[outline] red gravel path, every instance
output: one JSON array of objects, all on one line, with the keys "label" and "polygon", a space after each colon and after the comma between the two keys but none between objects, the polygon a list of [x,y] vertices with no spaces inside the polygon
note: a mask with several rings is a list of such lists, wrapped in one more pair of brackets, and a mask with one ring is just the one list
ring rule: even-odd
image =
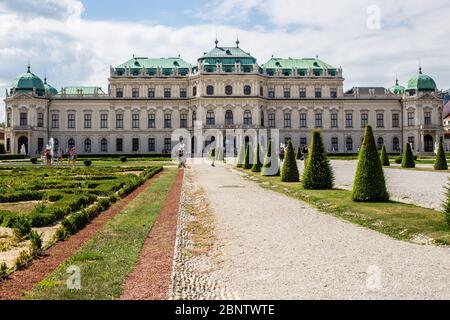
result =
[{"label": "red gravel path", "polygon": [[83,229],[63,242],[59,242],[46,251],[43,257],[32,262],[26,269],[17,271],[9,278],[0,283],[0,300],[17,300],[22,298],[24,293],[29,291],[39,282],[51,274],[58,266],[77,252],[83,244],[92,238],[109,220],[122,211],[127,204],[134,199],[145,189],[151,184],[153,180],[159,177],[162,173],[159,173],[152,178],[146,181],[143,185],[99,215],[89,224]]},{"label": "red gravel path", "polygon": [[168,195],[160,212],[145,242],[135,269],[129,276],[124,285],[122,300],[167,300],[169,291],[171,284],[171,277],[173,265],[173,260],[176,238],[178,217],[184,172],[182,169],[177,176],[172,189]]}]

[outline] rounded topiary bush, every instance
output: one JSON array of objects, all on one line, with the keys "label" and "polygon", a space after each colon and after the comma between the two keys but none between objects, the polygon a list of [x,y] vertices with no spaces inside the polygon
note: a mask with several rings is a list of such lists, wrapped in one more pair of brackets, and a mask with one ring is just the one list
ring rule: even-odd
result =
[{"label": "rounded topiary bush", "polygon": [[384,174],[371,126],[367,126],[365,133],[364,140],[359,155],[359,159],[353,187],[352,196],[353,201],[362,202],[381,202],[389,200],[389,195],[387,191]]},{"label": "rounded topiary bush", "polygon": [[382,165],[383,166],[390,166],[389,156],[388,156],[385,145],[382,146],[381,157],[380,155],[381,159],[380,158]]},{"label": "rounded topiary bush", "polygon": [[448,166],[446,157],[442,143],[439,143],[439,146],[438,151],[436,156],[436,160],[434,165],[434,169],[437,170],[448,170]]},{"label": "rounded topiary bush", "polygon": [[271,140],[268,141],[267,149],[265,157],[261,171],[261,175],[266,176],[279,176],[280,174],[280,170],[275,150],[272,150],[273,146]]},{"label": "rounded topiary bush", "polygon": [[262,166],[262,164],[260,160],[260,146],[258,142],[255,152],[254,159],[254,163],[252,167],[252,172],[261,172]]},{"label": "rounded topiary bush", "polygon": [[247,170],[251,169],[252,167],[252,165],[250,161],[250,146],[251,145],[247,144],[246,149],[244,161],[243,168]]},{"label": "rounded topiary bush", "polygon": [[121,158],[120,156],[120,160],[123,164],[124,163],[128,161],[128,158],[124,156],[122,156]]},{"label": "rounded topiary bush", "polygon": [[84,162],[83,162],[86,167],[90,167],[92,165],[92,161],[90,160],[84,160]]},{"label": "rounded topiary bush", "polygon": [[291,141],[289,141],[287,147],[285,151],[285,156],[282,169],[281,176],[281,181],[284,182],[299,182],[299,173],[296,160],[295,157],[294,149]]},{"label": "rounded topiary bush", "polygon": [[400,156],[395,158],[395,163],[397,164],[401,164],[402,162],[402,157]]},{"label": "rounded topiary bush", "polygon": [[34,157],[35,158],[31,158],[30,161],[32,164],[36,164],[38,161],[38,159]]},{"label": "rounded topiary bush", "polygon": [[302,181],[302,185],[304,189],[311,190],[324,190],[333,188],[334,175],[328,159],[326,155],[320,131],[314,130],[312,133],[312,138],[310,150],[303,175]]},{"label": "rounded topiary bush", "polygon": [[415,164],[414,157],[411,147],[409,143],[407,143],[405,147],[404,154],[403,152],[402,162],[401,164],[402,168],[415,168]]}]

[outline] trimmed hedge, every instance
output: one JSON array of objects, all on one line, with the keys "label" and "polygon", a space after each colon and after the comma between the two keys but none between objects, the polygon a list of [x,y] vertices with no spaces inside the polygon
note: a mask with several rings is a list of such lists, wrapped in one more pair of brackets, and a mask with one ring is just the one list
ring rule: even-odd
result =
[{"label": "trimmed hedge", "polygon": [[296,160],[295,157],[294,149],[291,141],[289,141],[285,153],[285,157],[281,174],[281,181],[284,182],[299,182],[299,173]]},{"label": "trimmed hedge", "polygon": [[434,169],[437,170],[448,170],[448,166],[447,161],[442,143],[439,143],[439,146],[438,151],[436,156],[436,160],[434,165]]},{"label": "trimmed hedge", "polygon": [[[277,157],[276,156],[275,150],[272,150],[272,140],[269,140],[268,143],[265,157],[261,171],[261,175],[264,176],[280,176],[280,170]],[[273,170],[272,165],[276,167],[278,171]],[[272,157],[272,151],[274,153],[273,160]],[[272,160],[275,162],[276,163],[272,163]]]},{"label": "trimmed hedge", "polygon": [[402,162],[401,164],[402,168],[415,168],[415,158],[412,151],[411,147],[409,143],[406,143],[405,150],[402,158]]},{"label": "trimmed hedge", "polygon": [[237,164],[236,167],[238,168],[242,168],[244,167],[245,155],[245,146],[243,145],[241,145],[237,160]]},{"label": "trimmed hedge", "polygon": [[246,149],[244,161],[243,168],[247,170],[248,170],[252,168],[252,164],[250,162],[250,146],[249,143],[246,147]]},{"label": "trimmed hedge", "polygon": [[384,144],[382,147],[382,149],[380,159],[383,167],[384,166],[390,166],[390,163],[388,155],[386,151],[386,148]]},{"label": "trimmed hedge", "polygon": [[384,173],[373,134],[371,126],[367,126],[362,147],[360,152],[358,164],[353,187],[352,197],[353,201],[360,202],[384,202],[389,200],[389,195],[386,188]]},{"label": "trimmed hedge", "polygon": [[299,146],[297,149],[296,156],[296,160],[302,160],[302,155],[303,157],[302,153],[302,150]]},{"label": "trimmed hedge", "polygon": [[0,161],[5,160],[22,160],[26,159],[26,157],[22,155],[5,154],[0,154]]},{"label": "trimmed hedge", "polygon": [[251,172],[261,172],[262,166],[262,164],[260,160],[260,145],[258,142],[255,152],[254,159],[254,163],[251,170],[253,171]]},{"label": "trimmed hedge", "polygon": [[312,133],[312,140],[310,149],[306,163],[306,167],[303,174],[302,185],[304,189],[311,190],[325,190],[333,188],[334,177],[332,169],[328,159],[326,155],[320,131],[314,130]]}]

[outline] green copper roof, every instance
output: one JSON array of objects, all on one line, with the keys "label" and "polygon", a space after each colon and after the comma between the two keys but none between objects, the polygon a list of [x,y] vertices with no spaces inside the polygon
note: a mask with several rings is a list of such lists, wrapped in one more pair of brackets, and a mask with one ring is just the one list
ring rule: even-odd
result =
[{"label": "green copper roof", "polygon": [[58,90],[56,89],[52,86],[47,83],[47,79],[45,77],[44,81],[44,85],[46,92],[47,92],[51,95],[56,95],[58,94]]},{"label": "green copper roof", "polygon": [[160,58],[156,59],[143,57],[144,58],[136,57],[116,67],[116,69],[123,69],[126,67],[132,69],[143,69],[141,68],[149,69],[164,68],[162,69],[183,68],[189,68],[192,66],[181,58]]},{"label": "green copper roof", "polygon": [[412,90],[421,91],[435,91],[437,88],[435,81],[429,76],[422,73],[422,68],[419,69],[419,74],[415,76],[409,80],[408,85],[406,91],[414,91]]},{"label": "green copper roof", "polygon": [[328,69],[335,69],[334,67],[318,59],[314,58],[305,58],[301,59],[287,58],[288,59],[282,58],[271,58],[267,63],[262,66],[268,69],[275,69],[279,68],[284,69],[282,68],[289,69],[323,69],[321,70]]},{"label": "green copper roof", "polygon": [[81,94],[86,95],[94,95],[96,94],[101,95],[105,95],[104,91],[99,87],[64,87],[61,93],[63,93],[67,95],[77,95]]},{"label": "green copper roof", "polygon": [[204,54],[200,59],[199,57],[199,61],[202,61],[206,59],[219,59],[217,60],[224,59],[249,59],[255,63],[256,63],[256,59],[249,54],[238,47],[215,47],[214,49],[209,52]]},{"label": "green copper roof", "polygon": [[391,87],[389,90],[392,94],[396,94],[399,95],[404,93],[405,91],[405,87],[404,87],[400,85],[399,86],[399,82],[397,78],[395,86]]},{"label": "green copper roof", "polygon": [[44,92],[45,90],[44,84],[42,80],[37,76],[30,71],[30,67],[28,67],[28,72],[20,75],[16,78],[11,87],[17,91],[25,92],[31,92],[35,89],[38,92]]}]

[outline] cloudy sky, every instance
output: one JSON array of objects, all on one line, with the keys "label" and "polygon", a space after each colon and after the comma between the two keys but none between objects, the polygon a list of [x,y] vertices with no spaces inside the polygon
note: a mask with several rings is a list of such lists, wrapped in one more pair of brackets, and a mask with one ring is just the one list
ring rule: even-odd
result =
[{"label": "cloudy sky", "polygon": [[[197,58],[213,47],[216,33],[222,46],[233,45],[238,33],[242,48],[258,58],[259,63],[263,64],[273,55],[280,57],[319,57],[330,64],[344,67],[345,87],[360,86],[392,86],[396,73],[403,84],[417,72],[420,61],[425,72],[435,78],[439,88],[450,89],[450,35],[448,25],[450,6],[447,0],[369,0],[213,0],[205,1],[163,0],[159,1],[145,0],[0,0],[0,100],[4,98],[5,92],[16,76],[26,70],[27,61],[31,61],[32,71],[43,78],[46,73],[50,83],[57,88],[74,85],[89,85],[102,86],[106,89],[110,65],[117,65],[129,59],[133,54],[151,57],[167,57],[179,55],[193,64]],[[0,102],[0,121],[4,121],[4,107]]]}]

